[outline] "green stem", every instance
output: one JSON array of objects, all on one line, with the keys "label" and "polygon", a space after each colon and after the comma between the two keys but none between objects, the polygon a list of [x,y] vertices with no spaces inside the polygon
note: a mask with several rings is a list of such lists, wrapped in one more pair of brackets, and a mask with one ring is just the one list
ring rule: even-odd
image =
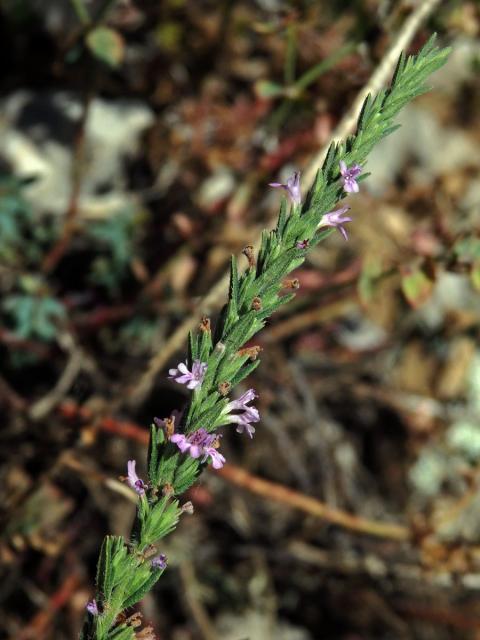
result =
[{"label": "green stem", "polygon": [[70,0],[73,8],[82,26],[86,27],[91,24],[91,19],[87,9],[83,1],[84,0]]}]

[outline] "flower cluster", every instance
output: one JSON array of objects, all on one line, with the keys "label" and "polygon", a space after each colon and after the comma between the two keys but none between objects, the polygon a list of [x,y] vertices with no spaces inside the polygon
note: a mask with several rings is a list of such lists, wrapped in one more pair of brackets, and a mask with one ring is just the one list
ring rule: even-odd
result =
[{"label": "flower cluster", "polygon": [[[359,186],[357,180],[362,171],[362,167],[356,163],[350,167],[342,160],[339,164],[340,175],[343,183],[343,188],[346,193],[359,193]],[[328,212],[322,218],[319,227],[332,227],[337,228],[346,241],[349,239],[344,224],[352,221],[352,218],[343,216],[351,207],[345,206],[340,209]],[[293,204],[297,205],[301,204],[300,176],[300,172],[294,172],[287,181],[286,184],[276,183],[269,183],[269,186],[276,187],[280,187],[286,190]],[[309,239],[304,239],[296,243],[297,248],[302,249],[307,249],[309,245]]]},{"label": "flower cluster", "polygon": [[218,442],[218,436],[214,434],[209,434],[203,427],[196,431],[187,435],[176,433],[170,438],[171,442],[175,443],[182,453],[187,453],[193,458],[198,458],[203,456],[202,463],[210,458],[213,468],[218,469],[222,467],[226,461],[225,457],[217,450]]},{"label": "flower cluster", "polygon": [[[191,457],[196,459],[202,457],[202,462],[210,460],[215,469],[222,468],[227,459],[218,451],[219,436],[209,433],[205,428],[201,427],[189,434],[167,432],[167,436],[172,443],[176,444],[182,453],[188,453]],[[250,389],[239,398],[228,403],[223,411],[226,424],[233,423],[237,424],[236,432],[245,433],[252,439],[255,431],[252,423],[258,422],[260,418],[258,410],[254,407],[247,404],[258,396],[253,389]],[[175,368],[169,370],[169,378],[181,384],[186,384],[187,388],[192,389],[199,388],[203,381],[207,368],[207,364],[195,359],[190,372],[186,363],[181,363]],[[138,491],[144,486],[141,480],[134,473],[134,464],[132,474],[129,466],[129,484]],[[156,418],[155,423],[165,429],[165,422]],[[295,173],[292,184],[297,180]]]},{"label": "flower cluster", "polygon": [[[157,425],[162,426],[167,436],[179,449],[183,453],[187,453],[194,459],[201,458],[203,463],[209,459],[215,469],[221,468],[225,462],[225,458],[218,450],[219,436],[208,432],[203,426],[188,434],[174,432],[174,422],[170,421],[168,430],[165,421],[156,420]],[[222,414],[226,424],[237,424],[236,431],[252,438],[255,432],[253,424],[261,420],[258,410],[250,404],[258,395],[252,388],[235,400],[230,401],[225,407]],[[195,358],[190,371],[186,362],[180,362],[176,368],[169,369],[169,378],[191,390],[200,389],[209,365]],[[345,224],[353,220],[345,215],[351,207],[345,206],[324,214],[318,227],[336,227],[343,237],[348,240]],[[344,191],[348,193],[356,193],[360,190],[357,179],[363,169],[356,164],[349,168],[343,160],[338,164]],[[271,187],[284,189],[295,206],[302,204],[302,198],[300,184],[300,172],[294,172],[285,183],[268,183]],[[128,483],[141,496],[145,491],[145,485],[135,472],[135,462],[130,460],[128,470]],[[309,239],[303,239],[296,242],[297,248],[306,250],[309,246]]]}]

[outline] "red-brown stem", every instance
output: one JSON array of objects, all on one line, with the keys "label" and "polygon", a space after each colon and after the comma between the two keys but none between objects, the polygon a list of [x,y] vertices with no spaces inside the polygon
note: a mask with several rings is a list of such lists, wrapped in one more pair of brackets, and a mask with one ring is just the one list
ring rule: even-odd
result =
[{"label": "red-brown stem", "polygon": [[15,640],[41,640],[46,637],[50,629],[50,626],[58,611],[69,602],[80,584],[80,578],[78,574],[70,573],[65,579],[57,591],[50,597],[46,606],[33,617],[26,627],[22,628]]}]

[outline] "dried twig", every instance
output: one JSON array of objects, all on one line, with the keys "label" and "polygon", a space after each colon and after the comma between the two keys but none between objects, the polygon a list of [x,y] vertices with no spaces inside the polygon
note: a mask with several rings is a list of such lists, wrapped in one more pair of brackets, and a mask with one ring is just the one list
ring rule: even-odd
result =
[{"label": "dried twig", "polygon": [[[407,19],[391,46],[365,86],[359,93],[351,108],[342,119],[332,135],[334,139],[343,138],[351,131],[355,124],[366,96],[382,87],[392,73],[397,60],[402,50],[407,48],[421,24],[432,12],[441,0],[423,0]],[[140,405],[152,389],[156,376],[168,361],[185,342],[186,336],[189,331],[195,328],[202,315],[207,314],[218,307],[223,298],[228,285],[228,273],[225,273],[200,302],[191,314],[174,332],[169,338],[159,353],[150,360],[147,369],[138,382],[129,392],[129,401],[132,406]],[[305,185],[311,182],[327,151],[329,145],[325,145],[312,159],[304,175]],[[259,239],[253,245],[258,246]]]},{"label": "dried twig", "polygon": [[188,562],[182,562],[179,566],[184,598],[191,612],[197,626],[200,631],[203,640],[218,640],[218,637],[206,610],[196,592],[196,585],[197,581],[192,564]]},{"label": "dried twig", "polygon": [[325,550],[299,541],[293,541],[288,546],[288,552],[292,554],[296,562],[304,562],[328,572],[347,576],[365,575],[377,581],[385,581],[389,583],[394,579],[396,585],[403,585],[410,595],[418,593],[420,599],[416,601],[392,600],[392,608],[407,616],[427,620],[435,624],[448,625],[462,629],[480,629],[480,620],[473,607],[456,607],[452,609],[442,602],[437,606],[426,603],[425,588],[430,587],[438,599],[438,593],[448,591],[451,597],[455,590],[465,589],[476,591],[478,587],[478,574],[455,575],[442,572],[438,574],[422,569],[421,565],[390,558],[384,558],[376,554],[344,548],[340,551]]},{"label": "dried twig", "polygon": [[30,418],[35,421],[40,420],[49,414],[62,400],[69,390],[75,379],[86,363],[86,359],[82,351],[75,343],[72,337],[68,334],[64,334],[61,338],[64,347],[69,353],[69,359],[60,377],[54,387],[47,394],[32,405],[29,412]]},{"label": "dried twig", "polygon": [[317,324],[327,322],[340,316],[344,316],[357,307],[355,300],[350,297],[328,303],[318,308],[308,309],[302,313],[298,313],[287,319],[269,328],[265,333],[264,338],[265,342],[276,342]]},{"label": "dried twig", "polygon": [[338,526],[353,532],[365,534],[376,537],[400,541],[408,541],[410,537],[410,532],[408,528],[402,525],[375,521],[356,516],[340,510],[332,508],[318,500],[295,491],[283,486],[252,475],[239,467],[230,464],[215,472],[215,473],[238,487],[246,489],[252,493],[294,508]]},{"label": "dried twig", "polygon": [[[382,88],[392,74],[401,52],[407,49],[421,25],[442,0],[421,0],[415,9],[406,20],[398,34],[367,83],[357,95],[350,109],[343,117],[331,136],[331,141],[338,141],[343,139],[354,129],[364,101],[369,94],[374,94]],[[328,149],[327,145],[313,157],[304,173],[304,180],[308,184],[313,180],[318,167],[322,164]]]},{"label": "dried twig", "polygon": [[0,376],[0,406],[4,404],[10,407],[15,411],[22,412],[26,410],[27,406],[27,401],[18,394],[3,377]]},{"label": "dried twig", "polygon": [[78,126],[74,147],[74,153],[72,163],[72,181],[70,197],[62,233],[59,239],[44,259],[42,266],[43,271],[48,272],[52,271],[61,259],[67,250],[74,235],[79,208],[79,203],[82,181],[84,173],[86,138],[86,128],[89,111],[93,96],[93,92],[88,90],[85,95],[82,113]]},{"label": "dried twig", "polygon": [[76,573],[70,572],[65,579],[57,591],[49,598],[47,606],[43,607],[24,628],[15,635],[15,640],[41,640],[47,637],[50,637],[51,625],[59,610],[69,603],[81,583],[80,576]]}]

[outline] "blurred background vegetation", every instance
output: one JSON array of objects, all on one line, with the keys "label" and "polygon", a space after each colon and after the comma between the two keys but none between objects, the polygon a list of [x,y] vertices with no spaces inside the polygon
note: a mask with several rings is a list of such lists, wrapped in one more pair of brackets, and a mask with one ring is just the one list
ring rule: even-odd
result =
[{"label": "blurred background vegetation", "polygon": [[[155,415],[163,417],[183,403],[182,389],[166,380],[166,370],[184,355],[186,338],[175,356],[171,335],[224,275],[230,255],[254,241],[278,210],[279,194],[265,185],[305,166],[321,149],[419,2],[378,0],[332,1],[297,0],[3,0],[0,5],[0,472],[1,531],[0,637],[15,640],[75,639],[93,584],[97,554],[105,533],[128,534],[134,507],[119,479],[129,458],[144,459],[143,431]],[[249,381],[258,391],[262,422],[252,443],[225,435],[221,444],[230,464],[372,521],[399,523],[409,532],[409,542],[360,534],[240,489],[223,477],[207,472],[189,496],[197,510],[165,544],[170,568],[140,609],[160,640],[331,640],[480,638],[480,295],[480,6],[473,0],[440,2],[426,24],[419,27],[409,50],[416,51],[434,30],[454,50],[448,65],[432,78],[433,89],[401,114],[402,129],[376,149],[367,166],[372,175],[353,204],[349,243],[336,234],[310,253],[307,263],[295,274],[302,284],[295,301],[273,318],[259,339],[263,362]],[[152,360],[170,344],[171,357],[143,394],[138,384]],[[223,301],[219,296],[206,310],[214,316]]]}]

